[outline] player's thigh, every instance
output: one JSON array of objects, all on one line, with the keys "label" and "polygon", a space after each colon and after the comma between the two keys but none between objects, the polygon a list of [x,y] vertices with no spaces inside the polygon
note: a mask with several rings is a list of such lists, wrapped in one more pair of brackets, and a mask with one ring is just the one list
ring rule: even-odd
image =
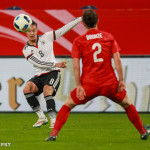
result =
[{"label": "player's thigh", "polygon": [[60,72],[58,71],[52,71],[45,76],[44,84],[49,86],[52,87],[53,87],[53,94],[52,94],[54,97],[59,87],[60,83],[60,77],[61,79]]},{"label": "player's thigh", "polygon": [[124,99],[126,95],[126,90],[124,90],[121,92],[118,91],[118,84],[116,84],[118,83],[107,86],[103,87],[102,91],[103,89],[103,91],[102,95],[105,96],[111,100],[115,102],[120,104]]},{"label": "player's thigh", "polygon": [[77,94],[77,89],[76,88],[71,91],[70,94],[71,98],[73,99],[74,103],[78,105],[87,103],[89,101],[98,96],[99,96],[99,88],[94,85],[87,84],[89,85],[85,84],[87,85],[82,85],[85,91],[86,95],[85,99],[81,100],[78,99]]},{"label": "player's thigh", "polygon": [[54,91],[54,88],[53,87],[48,85],[44,85],[43,91],[44,97],[48,95],[52,95]]},{"label": "player's thigh", "polygon": [[40,95],[43,91],[43,87],[44,85],[40,79],[40,77],[34,77],[30,79],[27,83],[29,82],[32,83],[32,87],[33,89],[32,88],[30,92],[35,94],[36,96]]},{"label": "player's thigh", "polygon": [[36,84],[31,81],[28,81],[25,85],[23,91],[25,93],[34,93],[38,91],[38,86],[37,88]]}]

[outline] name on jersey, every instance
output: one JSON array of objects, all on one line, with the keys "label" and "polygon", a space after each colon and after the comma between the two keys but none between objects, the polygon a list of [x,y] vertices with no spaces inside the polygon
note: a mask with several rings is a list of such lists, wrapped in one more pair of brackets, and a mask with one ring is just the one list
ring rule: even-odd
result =
[{"label": "name on jersey", "polygon": [[102,35],[102,33],[100,33],[96,34],[86,35],[87,40],[89,40],[99,38],[103,38]]}]

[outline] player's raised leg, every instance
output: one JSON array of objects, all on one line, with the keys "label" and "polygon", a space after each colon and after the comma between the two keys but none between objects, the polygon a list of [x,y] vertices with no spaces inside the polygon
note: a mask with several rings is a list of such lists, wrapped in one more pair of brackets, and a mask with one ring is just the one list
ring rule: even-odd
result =
[{"label": "player's raised leg", "polygon": [[27,82],[23,90],[25,96],[28,103],[33,110],[38,116],[38,120],[37,121],[33,126],[34,127],[42,127],[40,126],[44,125],[48,123],[48,121],[42,110],[38,101],[34,94],[34,93],[38,91],[38,90],[37,86],[32,82],[31,81]]}]

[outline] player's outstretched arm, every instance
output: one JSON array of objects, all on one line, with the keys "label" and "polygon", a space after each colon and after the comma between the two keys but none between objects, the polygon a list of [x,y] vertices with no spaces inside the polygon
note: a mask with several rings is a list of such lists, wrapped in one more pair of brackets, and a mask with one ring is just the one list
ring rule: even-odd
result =
[{"label": "player's outstretched arm", "polygon": [[118,90],[119,92],[123,91],[126,87],[125,86],[123,75],[123,71],[122,62],[121,61],[119,52],[117,52],[113,54],[113,58],[114,60],[115,66],[119,79]]},{"label": "player's outstretched arm", "polygon": [[54,39],[54,40],[58,39],[60,37],[70,30],[74,27],[79,23],[82,21],[82,17],[77,17],[79,18],[75,18],[75,19],[64,26],[55,31],[54,32],[54,36],[55,34]]}]

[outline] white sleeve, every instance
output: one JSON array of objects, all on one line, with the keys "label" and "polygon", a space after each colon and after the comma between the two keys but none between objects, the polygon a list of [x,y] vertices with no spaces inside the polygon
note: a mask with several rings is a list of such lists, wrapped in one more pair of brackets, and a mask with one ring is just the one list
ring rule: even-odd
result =
[{"label": "white sleeve", "polygon": [[55,67],[55,63],[53,62],[49,62],[41,61],[36,55],[32,53],[30,49],[29,49],[27,45],[26,45],[23,50],[23,53],[26,59],[35,66],[42,68],[54,68]]},{"label": "white sleeve", "polygon": [[43,68],[54,68],[55,67],[55,63],[53,62],[48,62],[42,61],[37,57],[33,54],[32,54],[28,56],[27,59],[29,62],[38,67]]},{"label": "white sleeve", "polygon": [[32,54],[31,50],[29,49],[27,43],[23,49],[23,53],[26,59],[28,58],[28,56]]},{"label": "white sleeve", "polygon": [[79,18],[75,18],[75,19],[64,26],[54,31],[54,36],[53,34],[54,40],[55,40],[62,36],[63,35],[74,27],[83,20],[82,19],[81,17],[77,17]]},{"label": "white sleeve", "polygon": [[51,32],[47,32],[42,36],[45,37],[49,40],[52,41],[54,41],[54,31],[49,31]]}]

